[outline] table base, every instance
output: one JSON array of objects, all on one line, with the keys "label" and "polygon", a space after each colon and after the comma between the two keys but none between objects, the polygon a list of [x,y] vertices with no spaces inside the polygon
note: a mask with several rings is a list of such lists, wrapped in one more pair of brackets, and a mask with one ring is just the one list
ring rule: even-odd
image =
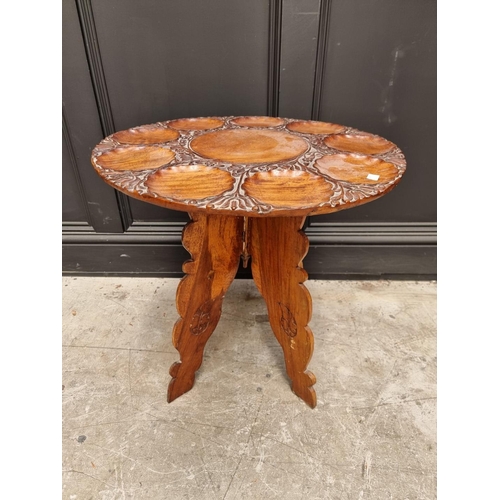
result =
[{"label": "table base", "polygon": [[199,212],[190,214],[192,220],[184,228],[182,242],[193,258],[184,263],[183,270],[186,274],[178,286],[176,300],[177,307],[180,317],[173,328],[173,344],[180,354],[180,361],[174,363],[170,369],[171,380],[168,389],[168,403],[193,388],[196,372],[202,364],[204,347],[220,318],[223,298],[238,270],[240,257],[246,260],[250,257],[253,278],[267,305],[270,324],[275,335],[283,350],[287,374],[291,380],[292,391],[312,408],[316,407],[315,376],[306,369],[313,352],[314,340],[312,332],[308,326],[312,311],[312,301],[309,293],[303,283],[308,277],[301,263],[308,251],[309,243],[307,237],[301,230],[306,217],[246,217],[211,215]]}]

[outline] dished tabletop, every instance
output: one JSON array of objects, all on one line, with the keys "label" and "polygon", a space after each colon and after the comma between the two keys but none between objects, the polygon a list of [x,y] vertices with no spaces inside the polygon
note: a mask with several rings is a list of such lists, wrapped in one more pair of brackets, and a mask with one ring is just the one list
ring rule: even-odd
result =
[{"label": "dished tabletop", "polygon": [[96,172],[111,186],[132,197],[170,209],[192,212],[200,211],[241,216],[291,216],[325,214],[352,207],[377,199],[391,190],[400,180],[406,168],[405,159],[400,149],[393,143],[381,137],[338,124],[273,117],[242,116],[179,119],[140,126],[114,133],[99,143],[93,150],[91,160]]}]

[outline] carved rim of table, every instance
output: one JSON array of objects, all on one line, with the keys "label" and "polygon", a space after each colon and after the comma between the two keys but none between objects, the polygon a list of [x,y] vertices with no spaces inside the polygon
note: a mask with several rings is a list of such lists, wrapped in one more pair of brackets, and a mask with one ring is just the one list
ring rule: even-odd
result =
[{"label": "carved rim of table", "polygon": [[[93,150],[91,160],[96,171],[108,184],[130,196],[171,209],[191,212],[202,211],[210,213],[244,216],[279,216],[288,215],[292,212],[296,215],[314,215],[333,212],[359,205],[380,197],[397,185],[406,169],[405,157],[397,146],[384,138],[346,126],[322,122],[270,117],[247,117],[227,116],[178,119],[140,126],[113,134],[101,141]],[[208,158],[201,155],[193,149],[192,144],[197,137],[222,130],[255,130],[280,131],[305,140],[308,149],[294,157],[268,163],[239,163]],[[183,169],[219,169],[226,178],[230,178],[230,187],[220,192],[200,198],[179,197],[159,194],[150,186],[157,175]],[[280,206],[252,196],[247,190],[245,182],[256,175],[280,175],[305,178],[305,185],[310,178],[319,187],[320,197],[313,202],[302,205],[293,204]],[[394,167],[394,173],[385,181],[352,182],[336,178],[317,162],[326,157],[356,163],[383,162]],[[152,151],[158,153],[158,162],[146,166],[134,165],[130,168],[109,168],[103,160],[111,156],[130,153],[130,157],[142,153],[146,155]],[[361,153],[343,148],[342,141],[366,141],[382,151],[371,153]],[[329,128],[336,133],[307,133],[299,130],[315,127],[323,131]],[[130,139],[136,133],[139,139]],[[141,143],[140,136],[147,139]]]}]

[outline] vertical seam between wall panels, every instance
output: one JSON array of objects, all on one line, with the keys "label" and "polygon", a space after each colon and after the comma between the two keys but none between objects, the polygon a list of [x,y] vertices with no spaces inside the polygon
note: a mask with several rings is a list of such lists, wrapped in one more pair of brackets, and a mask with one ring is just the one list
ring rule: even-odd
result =
[{"label": "vertical seam between wall panels", "polygon": [[[101,124],[103,136],[107,136],[115,132],[114,118],[112,112],[109,94],[106,82],[104,69],[98,41],[91,0],[76,0],[76,5],[85,48],[86,55],[99,116]],[[121,193],[115,190],[119,210],[124,231],[132,224],[132,216],[129,201],[127,197]]]},{"label": "vertical seam between wall panels", "polygon": [[313,95],[311,115],[311,120],[319,120],[325,67],[326,65],[327,47],[330,18],[331,6],[332,0],[321,0],[320,7],[320,14],[318,26],[318,35],[316,59],[316,66],[314,80]]},{"label": "vertical seam between wall panels", "polygon": [[69,125],[67,120],[65,111],[63,105],[62,114],[62,118],[63,138],[67,145],[68,150],[71,164],[80,196],[82,201],[88,224],[93,227],[94,227],[92,215],[89,209],[87,199],[85,188],[81,179],[78,167],[76,156],[71,139],[71,135],[69,131]]},{"label": "vertical seam between wall panels", "polygon": [[270,0],[269,7],[269,31],[268,74],[267,114],[270,116],[278,116],[279,112],[280,71],[281,51],[282,14],[282,0]]}]

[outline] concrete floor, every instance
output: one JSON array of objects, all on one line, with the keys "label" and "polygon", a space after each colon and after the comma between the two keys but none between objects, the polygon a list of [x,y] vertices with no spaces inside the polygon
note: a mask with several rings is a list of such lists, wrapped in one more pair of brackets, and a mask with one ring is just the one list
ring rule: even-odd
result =
[{"label": "concrete floor", "polygon": [[235,281],[226,297],[221,322],[206,346],[206,355],[193,389],[170,405],[165,401],[169,366],[179,357],[171,343],[171,328],[177,317],[175,306],[176,279],[116,278],[63,278],[63,500],[154,499],[272,499],[411,500],[436,498],[436,282],[307,281],[314,305],[311,327],[315,335],[315,351],[309,367],[317,376],[318,405],[313,411],[292,393],[284,369],[282,352],[270,329],[264,304],[252,281]]}]

